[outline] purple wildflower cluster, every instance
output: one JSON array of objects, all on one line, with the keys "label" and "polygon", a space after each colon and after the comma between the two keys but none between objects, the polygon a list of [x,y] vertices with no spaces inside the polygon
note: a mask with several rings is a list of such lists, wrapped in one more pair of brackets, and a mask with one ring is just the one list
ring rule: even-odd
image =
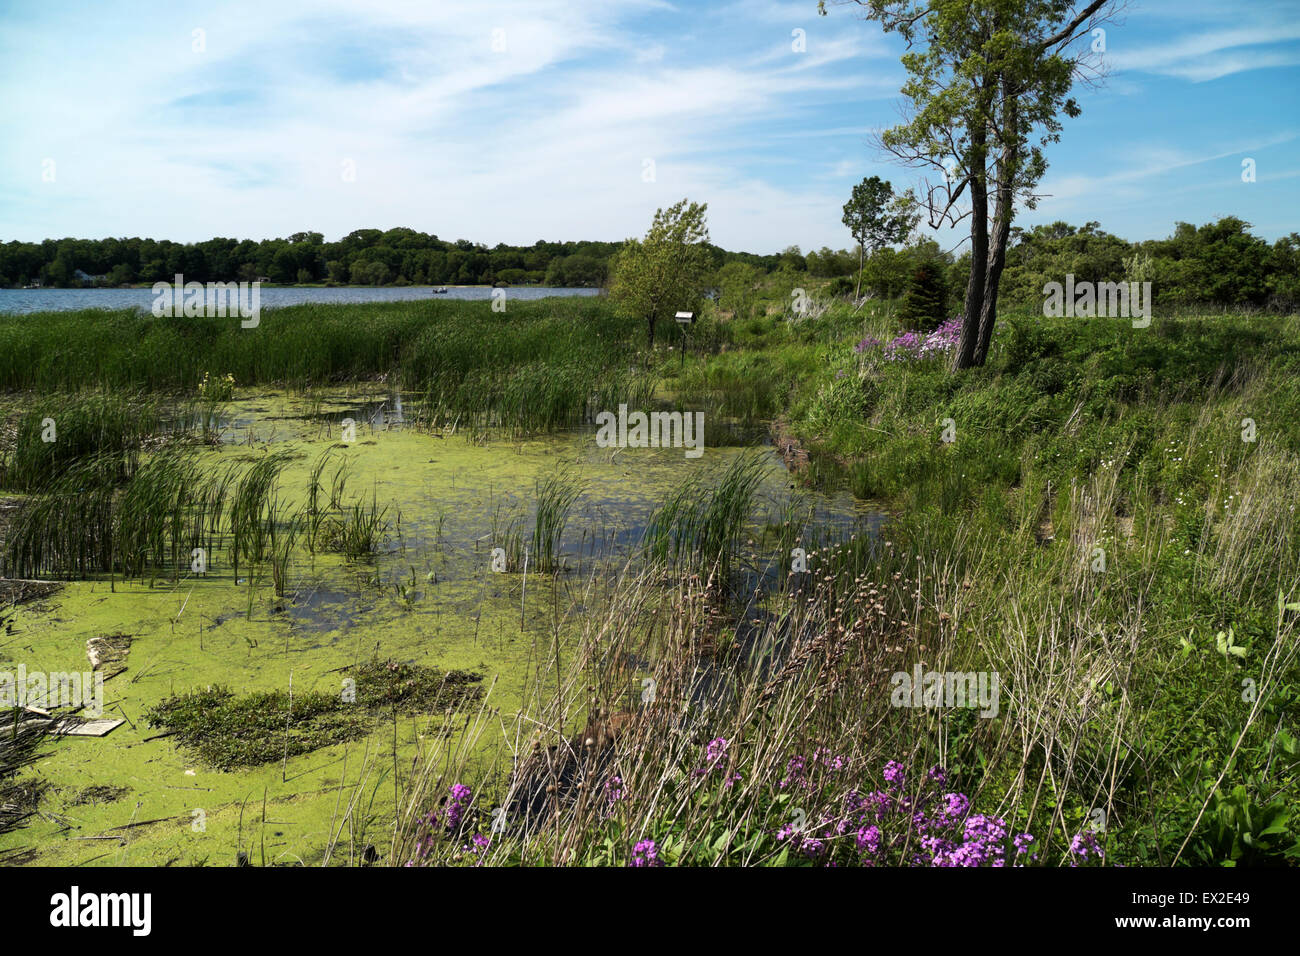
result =
[{"label": "purple wildflower cluster", "polygon": [[[462,784],[454,784],[449,789],[448,795],[442,805],[432,810],[422,818],[422,831],[416,843],[415,859],[408,861],[407,866],[412,866],[427,857],[440,837],[453,835],[460,827],[473,798],[471,788]],[[476,846],[479,839],[483,839],[484,848],[487,841],[476,834],[474,842]]]},{"label": "purple wildflower cluster", "polygon": [[[949,352],[957,346],[960,337],[961,317],[957,316],[944,321],[932,332],[907,331],[883,346],[882,357],[887,361],[914,360],[929,358]],[[882,346],[881,341],[869,336],[860,341],[854,348],[855,353],[862,354]]]},{"label": "purple wildflower cluster", "polygon": [[826,840],[813,834],[821,827],[815,827],[805,833],[792,825],[788,825],[779,828],[776,835],[779,842],[789,841],[794,850],[811,859],[815,859],[822,855],[827,845]]},{"label": "purple wildflower cluster", "polygon": [[845,757],[835,755],[826,747],[819,747],[813,751],[809,758],[799,755],[792,756],[787,763],[786,775],[779,782],[778,787],[783,790],[811,790],[814,785],[812,778],[819,771],[838,772],[846,766]]},{"label": "purple wildflower cluster", "polygon": [[[890,760],[884,768],[885,789],[860,795],[855,792],[846,797],[845,814],[836,827],[841,834],[851,834],[860,862],[870,866],[901,865],[947,867],[1007,866],[1009,831],[1004,820],[986,814],[971,814],[971,800],[963,793],[946,791],[947,775],[943,767],[933,767],[913,793],[906,792],[906,771],[899,763]],[[1012,837],[1010,858],[1013,863],[1023,863],[1035,838],[1028,833]]]},{"label": "purple wildflower cluster", "polygon": [[[988,867],[1022,866],[1038,859],[1036,838],[1030,833],[1014,834],[1001,817],[973,812],[972,800],[965,794],[948,789],[948,774],[943,767],[933,766],[916,785],[909,787],[905,767],[891,760],[883,767],[884,789],[861,794],[852,790],[844,799],[844,810],[811,824],[802,819],[776,829],[775,838],[797,855],[832,866],[853,862],[869,866]],[[848,764],[845,758],[819,747],[808,757],[793,755],[777,788],[789,794],[817,792]],[[1093,832],[1075,834],[1069,848],[1070,867],[1103,862],[1104,852]],[[662,866],[654,840],[640,840],[633,849],[630,866]],[[706,746],[706,768],[695,773],[706,774],[717,768],[727,754],[728,741],[717,737]],[[622,781],[612,777],[619,791],[622,795]]]},{"label": "purple wildflower cluster", "polygon": [[475,865],[481,866],[485,859],[487,850],[490,843],[490,838],[480,833],[475,833],[471,838],[469,844],[462,846],[461,853],[470,855],[475,861]]},{"label": "purple wildflower cluster", "polygon": [[653,867],[662,866],[663,862],[658,855],[659,851],[654,839],[645,839],[638,842],[634,847],[629,867]]},{"label": "purple wildflower cluster", "polygon": [[464,816],[465,811],[472,800],[472,792],[470,788],[462,784],[451,785],[447,801],[442,811],[445,816],[447,831],[453,831],[458,827]]},{"label": "purple wildflower cluster", "polygon": [[1100,863],[1104,860],[1104,851],[1093,832],[1087,831],[1074,835],[1070,845],[1071,867],[1075,867],[1090,860],[1094,860]]},{"label": "purple wildflower cluster", "polygon": [[[706,776],[717,770],[725,771],[725,761],[729,747],[729,741],[722,737],[717,737],[707,743],[705,751],[705,766],[695,770],[695,776]],[[741,780],[741,774],[737,772],[725,777],[724,784],[728,788]]]}]

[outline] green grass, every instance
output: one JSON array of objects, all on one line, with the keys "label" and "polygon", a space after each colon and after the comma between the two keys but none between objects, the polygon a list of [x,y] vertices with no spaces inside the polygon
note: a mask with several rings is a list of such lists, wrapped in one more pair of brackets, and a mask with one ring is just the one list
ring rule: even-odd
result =
[{"label": "green grass", "polygon": [[724,469],[695,477],[670,494],[651,518],[646,529],[644,547],[650,558],[674,568],[708,576],[716,575],[722,584],[728,584],[745,524],[752,517],[755,495],[768,466],[760,456],[747,454],[737,457]]},{"label": "green grass", "polygon": [[118,481],[125,478],[135,469],[144,440],[164,430],[164,413],[158,402],[147,396],[106,392],[87,392],[74,394],[53,394],[31,401],[17,419],[11,445],[0,447],[0,488],[19,492],[37,489],[72,463],[92,455],[112,456],[116,460]]},{"label": "green grass", "polygon": [[556,472],[540,478],[536,482],[536,508],[531,550],[531,562],[534,569],[541,573],[550,573],[562,569],[559,551],[560,542],[572,508],[582,491],[582,483],[576,476],[561,472]]}]

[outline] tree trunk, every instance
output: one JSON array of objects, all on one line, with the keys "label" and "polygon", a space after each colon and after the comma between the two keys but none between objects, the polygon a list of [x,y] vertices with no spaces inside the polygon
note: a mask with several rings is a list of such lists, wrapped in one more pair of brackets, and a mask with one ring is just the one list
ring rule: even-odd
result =
[{"label": "tree trunk", "polygon": [[996,200],[995,219],[988,256],[978,340],[974,362],[981,366],[985,364],[997,315],[996,311],[1000,281],[1005,265],[1006,252],[1014,210],[1014,195],[1013,184],[1017,175],[1016,160],[1019,131],[1017,104],[1004,78],[1002,93],[1003,115],[1000,122],[1002,148],[998,158],[996,176]]},{"label": "tree trunk", "polygon": [[860,242],[859,245],[860,252],[859,263],[859,268],[857,276],[857,282],[854,300],[856,304],[860,298],[861,276],[864,260],[864,243]]},{"label": "tree trunk", "polygon": [[986,75],[980,86],[977,101],[966,122],[970,133],[967,170],[971,199],[971,266],[958,345],[952,363],[952,370],[957,371],[979,365],[978,349],[988,267],[988,243],[989,239],[987,159],[990,116],[995,96],[993,77]]},{"label": "tree trunk", "polygon": [[[978,340],[975,353],[975,364],[981,366],[985,364],[995,322],[1000,280],[1005,265],[1006,249],[1009,237],[1012,209],[1013,193],[1008,180],[1004,179],[997,187],[996,217],[988,253],[978,331]],[[1002,163],[999,163],[999,177],[1002,178]]]},{"label": "tree trunk", "polygon": [[[987,268],[988,240],[987,189],[982,159],[972,172],[969,185],[972,205],[971,238],[971,263],[959,340],[952,367],[956,371],[974,366],[977,362],[976,357],[984,299]],[[982,128],[971,139],[983,142],[984,134]]]},{"label": "tree trunk", "polygon": [[648,319],[647,331],[648,333],[648,347],[649,351],[653,352],[654,346],[655,324],[656,324],[655,319],[652,314]]}]

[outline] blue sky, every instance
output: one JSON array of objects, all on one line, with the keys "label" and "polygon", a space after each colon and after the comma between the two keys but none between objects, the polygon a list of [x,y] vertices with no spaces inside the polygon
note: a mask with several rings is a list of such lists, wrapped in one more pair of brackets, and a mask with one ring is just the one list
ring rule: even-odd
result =
[{"label": "blue sky", "polygon": [[[901,44],[846,5],[818,18],[815,0],[745,0],[738,2],[419,0],[71,3],[0,3],[0,240],[140,235],[186,241],[222,236],[256,239],[314,229],[332,240],[356,228],[408,226],[451,239],[529,244],[539,239],[621,239],[644,231],[655,208],[685,196],[709,203],[712,238],[723,247],[759,252],[850,245],[839,211],[854,182],[877,173],[903,188],[918,175],[871,150],[870,133],[898,121]],[[1076,89],[1084,111],[1051,148],[1039,209],[1022,213],[1018,223],[1097,220],[1108,231],[1133,239],[1166,236],[1178,220],[1200,223],[1233,213],[1270,239],[1300,229],[1300,0],[1134,0],[1107,30],[1104,81]],[[1256,182],[1242,183],[1242,159],[1255,160]],[[960,242],[961,229],[937,236],[946,247]],[[805,50],[796,52],[794,30],[804,30]]]}]

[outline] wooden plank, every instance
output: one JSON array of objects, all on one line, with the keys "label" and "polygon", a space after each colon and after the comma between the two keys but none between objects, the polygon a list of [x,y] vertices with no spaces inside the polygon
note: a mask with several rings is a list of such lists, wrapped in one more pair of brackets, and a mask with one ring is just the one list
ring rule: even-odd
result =
[{"label": "wooden plank", "polygon": [[103,737],[124,723],[125,719],[117,719],[107,718],[88,720],[75,720],[70,718],[62,721],[53,728],[55,733],[62,735],[99,737]]}]

